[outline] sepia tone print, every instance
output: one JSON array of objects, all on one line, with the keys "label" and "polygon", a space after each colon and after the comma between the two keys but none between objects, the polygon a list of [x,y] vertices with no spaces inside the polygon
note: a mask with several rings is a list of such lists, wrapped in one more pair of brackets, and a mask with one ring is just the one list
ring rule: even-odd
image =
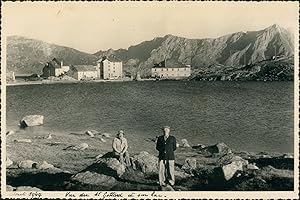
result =
[{"label": "sepia tone print", "polygon": [[3,16],[1,38],[2,49],[1,70],[1,136],[2,140],[1,195],[7,198],[92,198],[101,199],[146,198],[150,199],[185,198],[298,198],[298,192],[298,81],[298,2],[292,2],[3,2],[1,12]]}]

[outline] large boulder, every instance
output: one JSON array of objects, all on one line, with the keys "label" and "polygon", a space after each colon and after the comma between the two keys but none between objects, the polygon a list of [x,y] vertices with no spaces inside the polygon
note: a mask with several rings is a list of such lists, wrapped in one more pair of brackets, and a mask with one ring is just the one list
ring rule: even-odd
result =
[{"label": "large boulder", "polygon": [[35,126],[42,125],[44,122],[44,116],[42,115],[30,115],[26,116],[20,120],[20,123],[21,127]]},{"label": "large boulder", "polygon": [[206,150],[211,153],[214,154],[218,154],[222,155],[231,153],[232,152],[230,148],[224,143],[217,143],[217,144],[210,146],[206,147]]},{"label": "large boulder", "polygon": [[158,159],[156,156],[152,155],[145,151],[143,151],[136,155],[132,158],[134,167],[139,170],[140,170],[144,173],[158,173]]},{"label": "large boulder", "polygon": [[101,169],[100,171],[101,168],[105,175],[106,172],[107,174],[108,175],[120,177],[125,173],[125,169],[126,169],[124,165],[120,163],[118,159],[114,158],[101,158],[97,160],[98,168],[100,169],[96,170],[100,173]]},{"label": "large boulder", "polygon": [[75,181],[80,184],[83,185],[91,185],[99,187],[102,190],[110,190],[116,183],[116,179],[113,177],[107,175],[96,173],[98,172],[84,171],[86,172],[81,172],[71,177],[71,181]]},{"label": "large boulder", "polygon": [[181,169],[185,171],[189,171],[194,170],[197,168],[197,162],[196,158],[186,158],[185,160],[185,164],[183,165]]},{"label": "large boulder", "polygon": [[31,160],[23,160],[25,161],[21,161],[17,164],[18,166],[18,168],[26,169],[33,168],[37,163]]},{"label": "large boulder", "polygon": [[225,158],[228,156],[223,156],[225,157],[220,158],[217,163],[219,164],[223,173],[224,177],[224,179],[228,181],[229,180],[234,176],[237,171],[243,171],[244,165],[245,167],[248,163],[248,161],[238,156],[234,156],[229,159],[230,158]]}]

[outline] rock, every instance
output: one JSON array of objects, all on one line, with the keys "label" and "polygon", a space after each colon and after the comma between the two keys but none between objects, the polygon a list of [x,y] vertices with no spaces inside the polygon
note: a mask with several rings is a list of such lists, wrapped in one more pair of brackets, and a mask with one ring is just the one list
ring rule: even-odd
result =
[{"label": "rock", "polygon": [[14,141],[14,142],[23,143],[29,143],[33,142],[29,139],[17,139],[15,140]]},{"label": "rock", "polygon": [[287,159],[285,158],[289,159],[293,159],[295,157],[291,154],[285,154],[281,156],[283,157],[281,158]]},{"label": "rock", "polygon": [[13,163],[14,162],[10,160],[9,157],[6,157],[6,168],[10,167]]},{"label": "rock", "polygon": [[189,177],[191,177],[191,175],[186,173],[182,171],[175,170],[174,173],[177,180],[178,178],[181,179],[185,179]]},{"label": "rock", "polygon": [[103,154],[100,154],[96,156],[95,159],[98,159],[102,158]]},{"label": "rock", "polygon": [[112,136],[108,133],[102,133],[102,137],[110,138]]},{"label": "rock", "polygon": [[177,148],[180,147],[180,144],[176,142],[176,146]]},{"label": "rock", "polygon": [[97,173],[95,172],[85,171],[72,176],[71,179],[73,181],[79,182],[81,184],[85,184],[92,185],[96,186],[101,187],[102,190],[110,190],[116,183],[116,179],[113,177],[102,174]]},{"label": "rock", "polygon": [[269,191],[270,189],[270,187],[265,180],[259,177],[255,177],[244,181],[240,183],[234,187],[234,190],[241,191]]},{"label": "rock", "polygon": [[134,164],[136,168],[136,169],[140,170],[144,173],[158,173],[158,159],[156,156],[152,155],[145,151],[143,151],[136,155],[132,158]]},{"label": "rock", "polygon": [[121,177],[125,172],[126,167],[120,163],[118,159],[114,158],[101,158],[97,160],[98,167],[97,168],[101,169],[102,167],[102,171],[106,171],[102,173],[104,174],[107,173],[107,175],[115,176],[116,174],[119,177]]},{"label": "rock", "polygon": [[22,161],[18,163],[18,167],[24,169],[33,168],[37,163],[31,160],[26,160]]},{"label": "rock", "polygon": [[213,154],[218,154],[222,155],[231,153],[231,149],[224,143],[217,143],[217,144],[210,146],[206,147],[206,150]]},{"label": "rock", "polygon": [[123,175],[125,171],[125,166],[120,163],[119,160],[118,160],[115,158],[110,158],[106,163],[108,167],[115,171],[116,171],[116,172],[119,177]]},{"label": "rock", "polygon": [[173,186],[167,185],[166,186],[162,186],[161,189],[163,191],[176,191],[171,187]]},{"label": "rock", "polygon": [[54,166],[53,165],[48,163],[45,161],[41,162],[43,163],[39,163],[34,167],[38,169],[43,169],[41,170],[45,169],[54,168]]},{"label": "rock", "polygon": [[16,187],[15,191],[42,191],[42,190],[36,187],[26,186],[18,186],[20,187]]},{"label": "rock", "polygon": [[259,170],[259,169],[255,164],[255,163],[251,164],[247,164],[244,169],[245,170]]},{"label": "rock", "polygon": [[190,145],[189,145],[187,140],[186,139],[182,139],[181,142],[182,142],[182,146],[186,148],[190,147]]},{"label": "rock", "polygon": [[12,131],[7,131],[6,136],[12,135],[15,134],[15,131],[10,130]]},{"label": "rock", "polygon": [[225,180],[227,180],[227,181],[231,179],[237,171],[243,171],[243,166],[247,165],[248,163],[248,161],[243,159],[242,158],[238,156],[234,156],[231,160],[230,164],[225,164],[221,167]]},{"label": "rock", "polygon": [[14,191],[16,188],[10,185],[6,185],[6,191]]},{"label": "rock", "polygon": [[91,137],[94,137],[94,134],[90,131],[86,131],[85,134]]},{"label": "rock", "polygon": [[185,164],[183,165],[181,169],[187,171],[195,170],[197,167],[197,160],[194,158],[186,158],[185,160]]},{"label": "rock", "polygon": [[202,144],[198,144],[194,146],[191,147],[194,149],[204,149],[206,146]]},{"label": "rock", "polygon": [[101,138],[100,139],[101,141],[105,143],[107,141],[105,139]]},{"label": "rock", "polygon": [[36,126],[41,125],[45,122],[43,122],[44,120],[44,116],[42,115],[30,115],[26,116],[20,120],[20,123],[21,127]]},{"label": "rock", "polygon": [[46,139],[52,139],[52,134],[50,134],[46,137],[44,138]]},{"label": "rock", "polygon": [[84,150],[90,147],[89,146],[87,143],[82,143],[78,145],[73,146],[75,145],[73,145],[69,146],[64,149],[65,150],[71,149],[72,150],[77,150],[75,151],[80,150]]}]

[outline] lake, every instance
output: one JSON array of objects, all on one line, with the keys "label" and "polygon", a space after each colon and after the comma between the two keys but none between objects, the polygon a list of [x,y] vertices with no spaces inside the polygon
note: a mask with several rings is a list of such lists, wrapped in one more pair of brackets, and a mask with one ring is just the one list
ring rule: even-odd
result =
[{"label": "lake", "polygon": [[155,82],[145,81],[143,82],[121,82],[60,84],[28,85],[11,86],[7,87],[7,130],[17,130],[19,121],[23,116],[31,114],[40,114],[45,116],[44,125],[27,131],[37,131],[45,133],[52,132],[59,134],[66,134],[72,132],[84,132],[88,130],[96,130],[114,134],[120,129],[124,130],[126,135],[133,150],[140,151],[150,148],[145,139],[161,134],[160,126],[167,125],[171,126],[171,134],[175,135],[179,141],[184,138],[188,140],[191,145],[202,144],[208,145],[220,142],[224,142],[234,150],[280,152],[293,152],[293,82],[215,82],[161,81]]}]

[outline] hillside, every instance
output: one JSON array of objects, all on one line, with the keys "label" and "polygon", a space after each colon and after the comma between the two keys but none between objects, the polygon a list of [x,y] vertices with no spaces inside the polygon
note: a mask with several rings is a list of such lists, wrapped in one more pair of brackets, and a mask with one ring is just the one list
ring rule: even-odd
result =
[{"label": "hillside", "polygon": [[[179,62],[191,65],[194,72],[193,77],[197,77],[197,74],[202,71],[213,73],[228,73],[228,68],[234,71],[239,69],[244,66],[253,65],[260,62],[270,60],[274,55],[287,58],[294,56],[293,38],[291,32],[275,24],[262,30],[257,31],[239,32],[215,38],[197,39],[189,39],[172,35],[167,35],[163,37],[157,37],[152,40],[143,42],[125,49],[99,51],[94,54],[90,54],[78,51],[74,49],[47,43],[37,40],[16,36],[12,36],[8,37],[7,45],[7,67],[8,71],[14,71],[18,73],[40,73],[44,63],[55,57],[63,59],[66,64],[94,64],[97,59],[101,57],[113,54],[120,58],[123,62],[125,72],[135,75],[138,71],[143,78],[149,76],[151,67],[165,58],[171,58]],[[218,66],[216,72],[214,66]],[[294,68],[288,65],[288,68]]]},{"label": "hillside", "polygon": [[17,73],[35,73],[40,74],[45,63],[51,60],[55,57],[58,58],[63,59],[65,64],[94,64],[98,57],[87,53],[81,52],[75,49],[71,48],[48,43],[41,41],[27,38],[18,36],[7,36],[7,71],[13,71]]},{"label": "hillside", "polygon": [[128,48],[128,50],[116,50],[100,51],[94,54],[98,56],[114,54],[125,61],[125,69],[134,69],[138,67],[141,74],[145,76],[149,75],[151,66],[155,63],[157,63],[164,59],[165,57],[174,59],[185,64],[191,64],[193,70],[202,69],[206,69],[213,65],[219,65],[230,66],[236,68],[249,64],[258,62],[264,60],[269,59],[276,54],[277,55],[291,56],[294,54],[293,49],[292,35],[286,30],[275,24],[267,28],[259,31],[239,32],[223,36],[218,38],[196,39],[189,39],[171,35],[167,35],[162,38],[157,38]]}]

